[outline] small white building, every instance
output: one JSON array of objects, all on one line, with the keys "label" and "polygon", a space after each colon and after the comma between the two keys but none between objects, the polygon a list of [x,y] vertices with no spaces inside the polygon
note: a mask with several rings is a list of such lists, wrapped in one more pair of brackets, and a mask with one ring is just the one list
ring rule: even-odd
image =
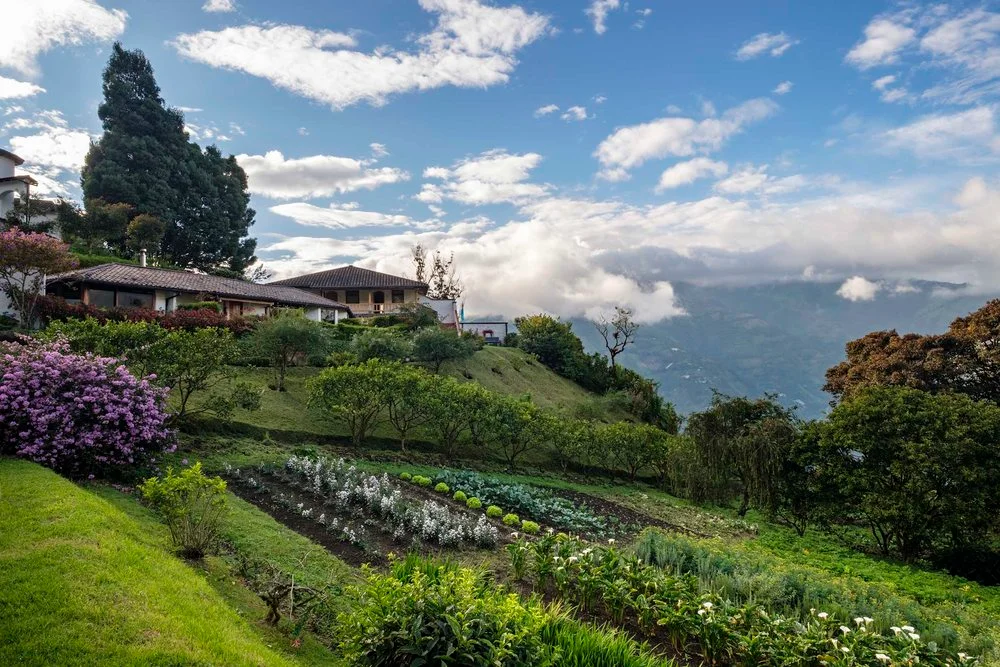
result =
[{"label": "small white building", "polygon": [[0,149],[0,219],[5,218],[14,206],[15,200],[18,196],[23,200],[27,200],[30,193],[30,187],[38,183],[28,175],[15,175],[16,168],[25,161],[16,155],[4,149]]}]

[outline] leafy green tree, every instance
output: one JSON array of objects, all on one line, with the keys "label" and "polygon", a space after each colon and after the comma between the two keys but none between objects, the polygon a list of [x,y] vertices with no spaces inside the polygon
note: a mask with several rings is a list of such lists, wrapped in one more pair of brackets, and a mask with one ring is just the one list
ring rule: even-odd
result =
[{"label": "leafy green tree", "polygon": [[541,363],[565,377],[571,377],[573,368],[579,358],[585,356],[582,342],[572,331],[572,324],[547,315],[538,314],[514,319],[518,332],[518,344],[520,348],[537,357]]},{"label": "leafy green tree", "polygon": [[734,495],[740,498],[739,516],[744,516],[752,504],[765,508],[770,505],[777,477],[786,447],[793,441],[797,433],[797,421],[793,412],[777,403],[772,395],[761,398],[730,397],[715,393],[709,409],[689,416],[686,433],[693,438],[700,464],[705,472],[707,484],[700,491],[696,500],[711,500],[717,502],[728,502]]},{"label": "leafy green tree", "polygon": [[218,542],[221,525],[226,513],[226,483],[219,477],[209,478],[203,474],[200,461],[178,473],[169,468],[164,478],[148,478],[139,488],[144,500],[163,515],[169,529],[174,545],[180,548],[186,557],[200,558],[213,549]]},{"label": "leafy green tree", "polygon": [[594,445],[597,427],[592,421],[580,419],[569,419],[561,418],[555,436],[552,440],[551,445],[556,461],[564,472],[568,470],[571,464],[581,464],[588,463],[592,453],[595,449]]},{"label": "leafy green tree", "polygon": [[238,348],[232,332],[219,328],[201,328],[193,330],[173,329],[160,338],[145,357],[148,367],[157,377],[157,382],[171,388],[172,395],[178,406],[174,419],[180,420],[193,414],[210,412],[227,419],[233,407],[253,408],[252,401],[236,407],[231,401],[217,397],[213,400],[205,400],[197,410],[190,410],[190,399],[195,393],[208,391],[229,382],[231,378],[230,365],[236,357]]},{"label": "leafy green tree", "polygon": [[[197,145],[189,142],[181,112],[166,106],[156,83],[151,64],[141,51],[128,51],[116,42],[103,77],[104,100],[97,110],[105,132],[88,153],[82,175],[84,196],[90,213],[90,201],[130,205],[134,213],[152,215],[166,224],[160,254],[170,264],[210,269],[222,266],[241,273],[252,263],[256,241],[246,237],[255,215],[249,204],[246,175],[233,156],[224,157],[214,146],[202,151]],[[112,247],[120,247],[126,236],[125,226],[119,235],[106,239]]]},{"label": "leafy green tree", "polygon": [[800,536],[804,535],[809,526],[820,521],[825,508],[839,513],[835,499],[839,497],[838,489],[829,486],[830,477],[820,474],[824,469],[820,444],[825,424],[821,422],[812,422],[804,425],[795,439],[789,445],[785,451],[774,489],[769,498],[769,505],[765,508],[772,520],[793,529]]},{"label": "leafy green tree", "polygon": [[69,202],[61,202],[57,209],[57,220],[63,237],[90,252],[105,251],[123,252],[127,239],[129,220],[133,212],[132,205],[125,203],[110,204],[100,199],[86,200],[85,209],[81,210]]},{"label": "leafy green tree", "polygon": [[392,330],[376,328],[370,328],[355,335],[351,342],[349,350],[360,363],[374,358],[386,361],[401,361],[408,358],[413,348],[408,340]]},{"label": "leafy green tree", "polygon": [[439,444],[448,455],[452,456],[457,453],[459,443],[468,429],[469,422],[465,410],[469,394],[464,385],[454,378],[442,376],[432,376],[428,383],[426,397],[431,415],[429,426],[437,436]]},{"label": "leafy green tree", "polygon": [[468,358],[475,352],[474,347],[466,340],[459,336],[456,332],[439,328],[429,328],[419,331],[413,338],[413,358],[430,366],[435,374],[439,372],[442,365],[447,361],[453,361]]},{"label": "leafy green tree", "polygon": [[405,452],[410,433],[415,429],[427,425],[434,415],[428,396],[433,390],[433,382],[424,370],[397,363],[393,363],[386,366],[385,401],[388,421],[399,433],[401,450]]},{"label": "leafy green tree", "polygon": [[312,352],[320,351],[325,342],[323,327],[320,323],[306,319],[299,309],[282,309],[273,311],[271,317],[260,321],[248,338],[247,346],[268,359],[275,372],[275,391],[285,391],[285,381],[288,369],[299,356]]},{"label": "leafy green tree", "polygon": [[669,437],[667,433],[651,425],[626,422],[617,422],[596,426],[595,437],[598,449],[607,460],[611,460],[628,474],[630,480],[634,481],[639,472],[651,466],[658,457],[663,455],[663,448]]},{"label": "leafy green tree", "polygon": [[838,490],[839,497],[833,499],[837,512],[868,527],[880,551],[914,561],[945,545],[952,547],[984,545],[999,526],[997,508],[1000,504],[1000,469],[997,465],[997,444],[1000,440],[1000,407],[988,402],[978,402],[960,394],[934,394],[902,387],[872,387],[861,390],[833,410],[821,435],[822,468],[827,488]]},{"label": "leafy green tree", "polygon": [[166,224],[157,217],[147,214],[140,214],[132,219],[127,225],[127,245],[130,250],[139,251],[145,250],[153,255],[157,255],[166,230]]},{"label": "leafy green tree", "polygon": [[529,452],[540,448],[557,436],[558,421],[554,416],[540,408],[525,397],[518,397],[497,395],[493,405],[496,432],[494,438],[495,447],[507,462],[509,469],[513,470],[519,458]]},{"label": "leafy green tree", "polygon": [[360,447],[371,432],[383,420],[388,398],[387,389],[390,384],[388,366],[379,360],[372,359],[362,364],[348,365],[326,369],[310,382],[310,404],[319,406],[336,418],[343,420],[349,428],[354,445]]}]

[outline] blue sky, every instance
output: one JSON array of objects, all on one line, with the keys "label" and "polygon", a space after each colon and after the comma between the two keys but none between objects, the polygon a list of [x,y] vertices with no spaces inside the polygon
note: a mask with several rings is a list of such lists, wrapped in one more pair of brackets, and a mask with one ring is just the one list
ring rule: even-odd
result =
[{"label": "blue sky", "polygon": [[99,134],[100,72],[114,39],[147,52],[168,104],[183,109],[193,138],[237,155],[250,177],[261,260],[280,277],[350,262],[401,273],[409,270],[408,249],[417,242],[455,255],[472,312],[515,314],[539,309],[565,316],[591,315],[627,302],[648,322],[681,313],[671,285],[680,279],[714,284],[823,279],[848,300],[890,298],[918,278],[968,282],[971,289],[992,289],[1000,275],[997,96],[1000,86],[1000,16],[998,3],[771,3],[584,0],[541,1],[409,0],[259,2],[255,0],[0,0],[0,11],[11,19],[0,44],[0,143],[27,158],[24,170],[36,176],[51,195],[79,196],[77,171],[90,138]]}]

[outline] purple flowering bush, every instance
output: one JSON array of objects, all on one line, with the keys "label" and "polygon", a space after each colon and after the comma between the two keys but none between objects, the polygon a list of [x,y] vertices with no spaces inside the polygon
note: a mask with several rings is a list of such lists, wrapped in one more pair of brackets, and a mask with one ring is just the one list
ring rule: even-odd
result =
[{"label": "purple flowering bush", "polygon": [[24,457],[71,476],[121,477],[135,475],[159,453],[173,450],[171,433],[165,426],[167,415],[165,404],[167,391],[150,383],[151,377],[135,378],[118,359],[72,353],[65,342],[42,343],[25,338],[23,343],[0,343],[0,453]]}]

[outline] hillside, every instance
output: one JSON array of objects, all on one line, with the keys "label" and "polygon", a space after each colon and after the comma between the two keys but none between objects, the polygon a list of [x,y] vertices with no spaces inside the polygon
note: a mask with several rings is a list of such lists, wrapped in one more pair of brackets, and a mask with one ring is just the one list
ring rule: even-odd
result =
[{"label": "hillside", "polygon": [[184,664],[285,665],[296,664],[272,651],[201,576],[165,549],[159,534],[150,534],[124,512],[107,501],[40,466],[22,461],[0,459],[0,577],[0,665]]},{"label": "hillside", "polygon": [[[522,351],[510,348],[488,347],[479,351],[470,359],[445,365],[441,372],[465,381],[476,381],[492,391],[514,395],[528,394],[540,406],[572,413],[593,404],[599,398],[570,381],[557,375]],[[346,436],[347,432],[342,425],[328,419],[318,411],[308,408],[307,381],[318,374],[322,369],[311,367],[289,368],[285,392],[266,391],[266,400],[262,401],[261,410],[253,413],[237,412],[232,419],[237,427],[241,424],[268,431],[276,438],[282,433],[306,433],[321,436]],[[233,381],[248,381],[262,387],[272,382],[272,370],[265,368],[233,367]],[[204,394],[196,394],[192,399],[192,410],[200,410],[210,399]],[[393,437],[393,429],[376,429],[375,436]]]},{"label": "hillside", "polygon": [[[911,285],[914,291],[899,293],[879,293],[873,301],[850,302],[836,295],[839,283],[799,282],[738,287],[708,287],[676,282],[674,292],[688,314],[641,327],[637,343],[620,357],[623,363],[661,383],[661,393],[684,414],[704,408],[710,400],[713,388],[730,395],[759,395],[765,392],[779,393],[786,404],[798,406],[800,415],[810,419],[824,414],[831,397],[822,391],[825,370],[843,359],[845,343],[873,330],[896,329],[902,332],[932,333],[945,330],[952,320],[984,305],[989,296],[961,296],[956,285],[915,281]],[[573,325],[590,351],[604,351],[600,340],[590,323],[581,320]]]},{"label": "hillside", "polygon": [[494,392],[517,395],[527,394],[539,405],[546,408],[562,410],[571,413],[590,404],[598,397],[571,381],[559,376],[520,349],[499,347],[486,347],[475,354],[470,360],[446,364],[442,371],[461,380],[475,381]]}]

